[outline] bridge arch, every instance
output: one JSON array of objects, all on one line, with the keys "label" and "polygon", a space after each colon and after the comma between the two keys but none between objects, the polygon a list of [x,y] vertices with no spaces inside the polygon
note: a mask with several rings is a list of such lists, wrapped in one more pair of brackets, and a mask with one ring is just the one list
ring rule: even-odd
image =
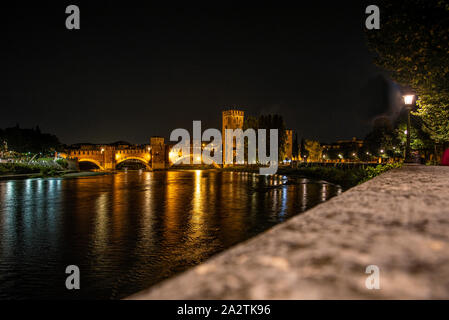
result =
[{"label": "bridge arch", "polygon": [[[178,157],[176,162],[173,162],[173,158],[169,163],[169,166],[171,167],[173,166],[180,165],[184,164],[181,162],[185,159],[191,158],[190,159],[192,165],[192,162],[191,155],[188,155],[184,156]],[[210,164],[216,168],[222,168],[214,161]],[[203,162],[202,164],[204,164]]]},{"label": "bridge arch", "polygon": [[116,161],[116,166],[126,161],[131,160],[136,160],[144,164],[147,169],[151,169],[151,168],[148,162],[145,158],[133,156],[131,156],[122,158],[121,159]]},{"label": "bridge arch", "polygon": [[84,158],[80,159],[78,159],[78,163],[83,162],[89,162],[94,164],[98,166],[100,170],[105,170],[103,166],[102,166],[100,162],[94,159]]}]

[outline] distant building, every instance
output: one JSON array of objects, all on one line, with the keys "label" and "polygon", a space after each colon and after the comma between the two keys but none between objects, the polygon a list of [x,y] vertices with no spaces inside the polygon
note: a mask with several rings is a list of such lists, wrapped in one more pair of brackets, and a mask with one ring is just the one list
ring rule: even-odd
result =
[{"label": "distant building", "polygon": [[353,139],[347,140],[338,140],[338,141],[334,143],[328,144],[323,143],[322,146],[324,150],[344,150],[349,149],[356,150],[362,148],[364,144],[364,140],[358,139],[355,137],[351,138]]},{"label": "distant building", "polygon": [[342,161],[358,161],[360,153],[364,145],[364,140],[358,139],[354,137],[349,140],[338,140],[337,142],[328,144],[324,143],[321,144],[323,149],[323,159],[327,161],[333,161],[331,160]]}]

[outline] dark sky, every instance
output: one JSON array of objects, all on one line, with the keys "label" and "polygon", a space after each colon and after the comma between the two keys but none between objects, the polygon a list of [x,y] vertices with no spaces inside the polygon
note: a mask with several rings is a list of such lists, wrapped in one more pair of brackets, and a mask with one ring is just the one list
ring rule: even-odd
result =
[{"label": "dark sky", "polygon": [[[277,1],[267,8],[256,2],[246,7],[239,3],[212,1],[213,6],[193,7],[193,2],[182,2],[182,6],[172,2],[165,8],[143,4],[150,2],[136,1],[115,2],[103,1],[50,3],[39,1],[33,4],[11,7],[1,4],[1,49],[0,127],[9,127],[19,123],[21,127],[40,126],[42,131],[56,134],[63,143],[128,141],[134,143],[146,143],[153,134],[167,137],[174,128],[191,128],[193,120],[203,120],[203,129],[210,127],[220,128],[221,110],[228,105],[239,105],[247,114],[278,113],[283,115],[288,127],[297,130],[299,136],[329,142],[354,136],[363,137],[370,129],[371,119],[387,110],[389,86],[374,66],[364,40],[365,5],[358,1],[341,1],[332,4],[313,0],[314,6],[298,0],[288,7],[288,2]],[[71,31],[65,28],[65,7],[70,4],[78,4],[81,12],[81,30]]]}]

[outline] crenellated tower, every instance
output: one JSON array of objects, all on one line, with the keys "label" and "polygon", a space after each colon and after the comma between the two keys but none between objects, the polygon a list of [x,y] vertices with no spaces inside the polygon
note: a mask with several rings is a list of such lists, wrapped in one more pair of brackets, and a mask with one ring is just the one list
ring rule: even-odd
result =
[{"label": "crenellated tower", "polygon": [[[225,164],[226,137],[225,132],[226,129],[233,129],[231,130],[239,129],[243,129],[244,119],[244,111],[233,109],[228,110],[222,111],[222,131],[223,147],[222,151],[223,157],[223,164]],[[236,147],[234,144],[233,149],[233,153],[235,157],[235,151]]]}]

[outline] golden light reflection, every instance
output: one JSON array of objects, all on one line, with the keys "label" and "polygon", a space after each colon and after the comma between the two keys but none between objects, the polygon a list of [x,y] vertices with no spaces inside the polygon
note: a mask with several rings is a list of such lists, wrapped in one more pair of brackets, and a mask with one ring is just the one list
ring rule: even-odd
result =
[{"label": "golden light reflection", "polygon": [[179,243],[182,239],[182,235],[179,231],[181,224],[181,215],[185,208],[185,192],[185,186],[180,185],[178,178],[178,173],[174,171],[166,171],[165,182],[166,187],[164,204],[165,212],[162,212],[164,221],[164,240],[171,244]]},{"label": "golden light reflection", "polygon": [[205,214],[204,205],[206,194],[203,189],[202,178],[202,170],[195,170],[194,187],[194,191],[192,199],[192,208],[190,221],[191,227],[191,236],[197,239],[201,238],[204,232]]},{"label": "golden light reflection", "polygon": [[245,232],[246,228],[245,221],[245,215],[241,214],[241,212],[249,208],[242,207],[241,204],[246,202],[246,198],[249,196],[245,189],[241,187],[242,181],[238,179],[239,174],[231,172],[224,176],[221,185],[220,183],[221,190],[219,198],[221,204],[220,219],[220,228],[223,234],[228,234],[239,235]]},{"label": "golden light reflection", "polygon": [[328,184],[324,183],[323,182],[321,189],[321,201],[323,202],[327,200],[328,196]]},{"label": "golden light reflection", "polygon": [[302,184],[301,185],[302,196],[301,201],[301,210],[304,211],[307,209],[308,202],[308,198],[307,185],[308,184],[304,183]]},{"label": "golden light reflection", "polygon": [[104,254],[107,249],[108,238],[109,224],[108,207],[109,199],[107,193],[103,193],[98,196],[95,202],[95,212],[94,239],[94,248],[95,256],[99,255]]},{"label": "golden light reflection", "polygon": [[[155,203],[157,202],[155,193],[154,182],[154,172],[145,172],[139,175],[139,184],[143,186],[143,190],[138,193],[138,197],[135,201],[137,207],[142,208],[138,223],[136,230],[140,240],[137,246],[136,244],[133,254],[137,257],[135,264],[138,272],[139,266],[146,266],[147,262],[147,253],[153,251],[155,246],[155,234],[154,230],[157,217],[156,218]],[[127,213],[133,215],[133,212]]]},{"label": "golden light reflection", "polygon": [[115,238],[121,238],[126,230],[126,226],[127,218],[126,216],[128,208],[129,203],[128,202],[129,193],[127,183],[128,185],[128,176],[125,174],[114,177],[113,182],[112,195],[113,199],[112,216],[112,227],[115,232],[111,235]]},{"label": "golden light reflection", "polygon": [[[152,172],[145,172],[144,176],[145,182],[144,203],[144,211],[143,209],[144,215],[144,220],[142,224],[151,226],[150,220],[152,216],[153,212],[153,201],[154,203],[153,194],[153,190],[152,177],[154,173]],[[145,230],[148,231],[152,231],[150,230]]]}]

